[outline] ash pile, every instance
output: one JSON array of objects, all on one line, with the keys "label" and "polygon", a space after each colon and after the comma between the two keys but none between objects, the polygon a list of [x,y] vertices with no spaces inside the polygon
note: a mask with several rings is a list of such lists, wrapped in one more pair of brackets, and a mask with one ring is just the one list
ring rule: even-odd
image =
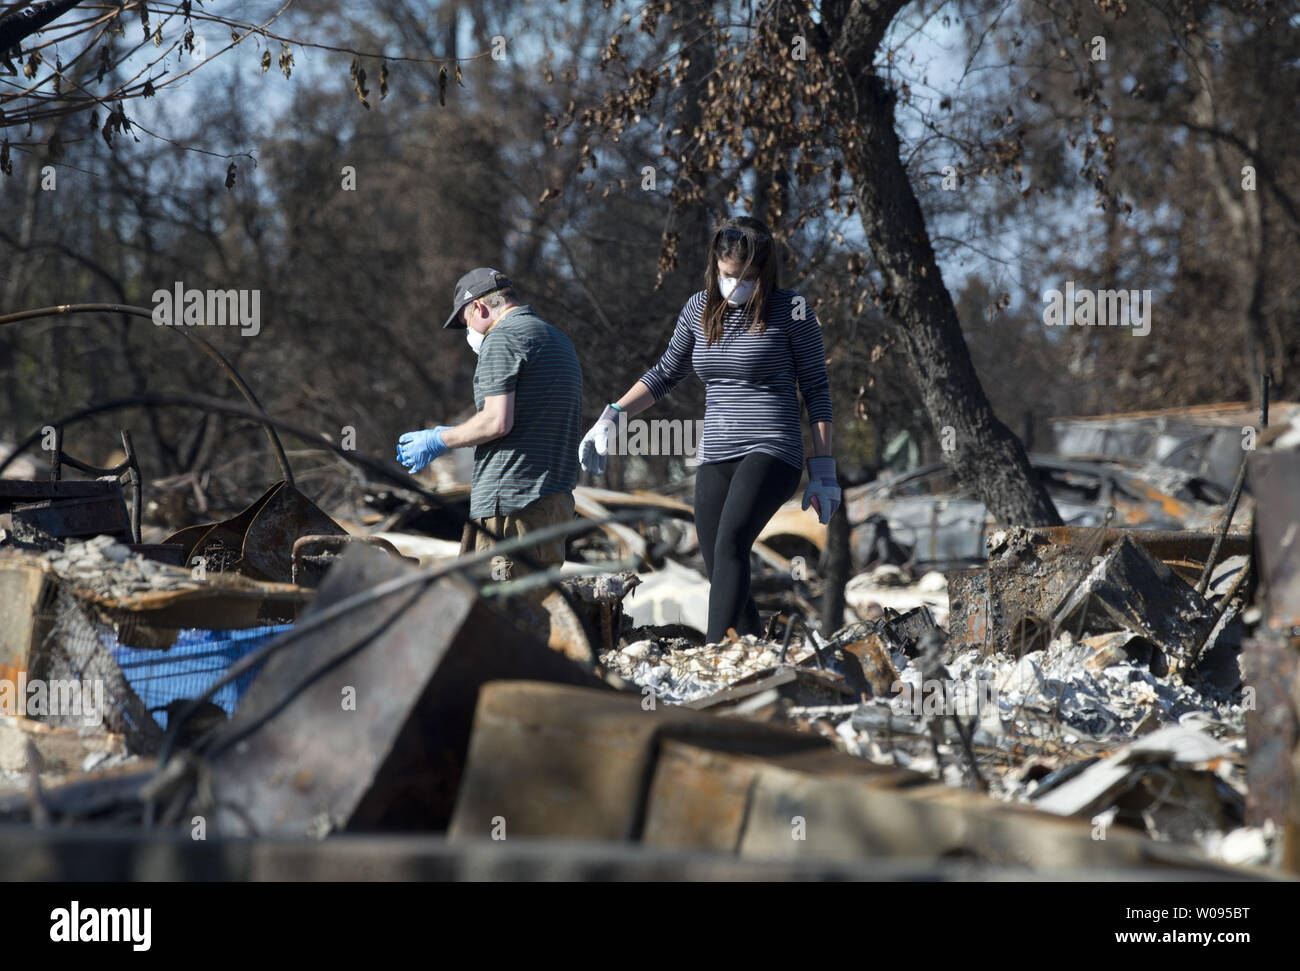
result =
[{"label": "ash pile", "polygon": [[[941,626],[925,598],[934,592],[933,573],[910,587],[919,604],[905,611],[870,605],[877,618],[847,625],[827,638],[811,628],[780,641],[746,637],[708,648],[676,638],[636,637],[601,656],[606,667],[667,703],[788,725],[825,736],[840,750],[882,766],[897,766],[1009,802],[1087,821],[1099,839],[1118,826],[1238,864],[1277,864],[1283,852],[1279,817],[1250,799],[1248,735],[1262,713],[1259,691],[1244,680],[1243,645],[1261,622],[1249,534],[1229,534],[1217,544],[1215,534],[1088,528],[1029,529],[1018,527],[991,534],[985,566],[948,576],[947,623]],[[887,568],[857,578],[864,589],[896,573]]]}]

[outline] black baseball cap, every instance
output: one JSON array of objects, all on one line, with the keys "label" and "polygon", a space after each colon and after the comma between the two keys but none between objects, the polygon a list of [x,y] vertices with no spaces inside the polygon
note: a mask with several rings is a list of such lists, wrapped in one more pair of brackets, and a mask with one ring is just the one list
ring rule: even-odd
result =
[{"label": "black baseball cap", "polygon": [[479,266],[461,277],[457,282],[453,296],[454,309],[444,324],[444,329],[465,329],[466,325],[460,314],[466,305],[492,292],[512,286],[511,280],[498,270]]}]

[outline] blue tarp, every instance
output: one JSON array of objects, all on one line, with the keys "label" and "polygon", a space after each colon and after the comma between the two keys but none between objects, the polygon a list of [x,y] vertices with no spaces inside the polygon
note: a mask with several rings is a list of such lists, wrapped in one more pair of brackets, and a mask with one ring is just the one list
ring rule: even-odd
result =
[{"label": "blue tarp", "polygon": [[[290,624],[237,630],[182,629],[172,647],[164,651],[134,648],[118,644],[114,634],[107,633],[100,635],[118,663],[130,685],[147,707],[152,709],[182,698],[196,698],[223,675],[233,663],[294,626]],[[259,665],[220,689],[211,700],[231,715],[259,669]],[[167,723],[166,712],[155,712],[156,721],[165,728]]]}]

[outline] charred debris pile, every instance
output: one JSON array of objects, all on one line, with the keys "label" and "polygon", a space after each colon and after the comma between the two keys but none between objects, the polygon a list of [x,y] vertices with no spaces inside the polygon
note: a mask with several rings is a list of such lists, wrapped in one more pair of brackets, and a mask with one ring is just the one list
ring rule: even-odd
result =
[{"label": "charred debris pile", "polygon": [[[412,496],[376,485],[325,511],[286,478],[232,517],[165,530],[151,523],[135,458],[87,479],[0,478],[0,834],[20,871],[49,865],[40,848],[66,840],[172,841],[161,871],[106,853],[64,875],[107,878],[192,872],[251,877],[281,864],[302,877],[317,871],[284,848],[305,840],[327,856],[353,838],[437,833],[443,874],[491,852],[516,876],[535,872],[517,847],[576,840],[648,854],[663,875],[701,875],[744,862],[774,874],[1028,870],[1059,873],[1262,876],[1300,873],[1297,709],[1300,705],[1300,422],[1289,410],[1242,462],[1247,490],[1201,481],[1184,467],[1154,475],[1106,458],[1041,458],[1042,473],[1082,502],[1063,528],[999,527],[959,492],[923,488],[924,473],[846,491],[853,563],[843,622],[828,630],[818,622],[826,535],[788,509],[780,511],[754,549],[755,593],[770,620],[764,633],[702,644],[707,593],[688,503],[669,495],[579,488],[566,565],[550,574],[499,575],[492,553],[457,557],[468,489],[452,484]],[[212,848],[254,845],[240,860]],[[406,873],[386,843],[388,874]]]}]

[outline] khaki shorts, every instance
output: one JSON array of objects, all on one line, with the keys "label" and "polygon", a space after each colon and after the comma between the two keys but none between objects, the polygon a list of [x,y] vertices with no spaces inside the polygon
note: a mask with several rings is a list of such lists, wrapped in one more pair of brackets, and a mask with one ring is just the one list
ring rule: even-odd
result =
[{"label": "khaki shorts", "polygon": [[[474,521],[505,539],[515,539],[549,526],[571,522],[575,514],[575,505],[572,493],[562,492],[548,495],[506,516],[496,516]],[[521,552],[531,556],[542,566],[548,568],[560,565],[564,561],[566,537],[561,537],[538,545],[524,548]],[[532,571],[512,554],[492,562],[492,579],[499,580],[517,578]],[[467,523],[463,534],[461,550],[462,554],[490,549],[494,541],[486,534]]]}]

